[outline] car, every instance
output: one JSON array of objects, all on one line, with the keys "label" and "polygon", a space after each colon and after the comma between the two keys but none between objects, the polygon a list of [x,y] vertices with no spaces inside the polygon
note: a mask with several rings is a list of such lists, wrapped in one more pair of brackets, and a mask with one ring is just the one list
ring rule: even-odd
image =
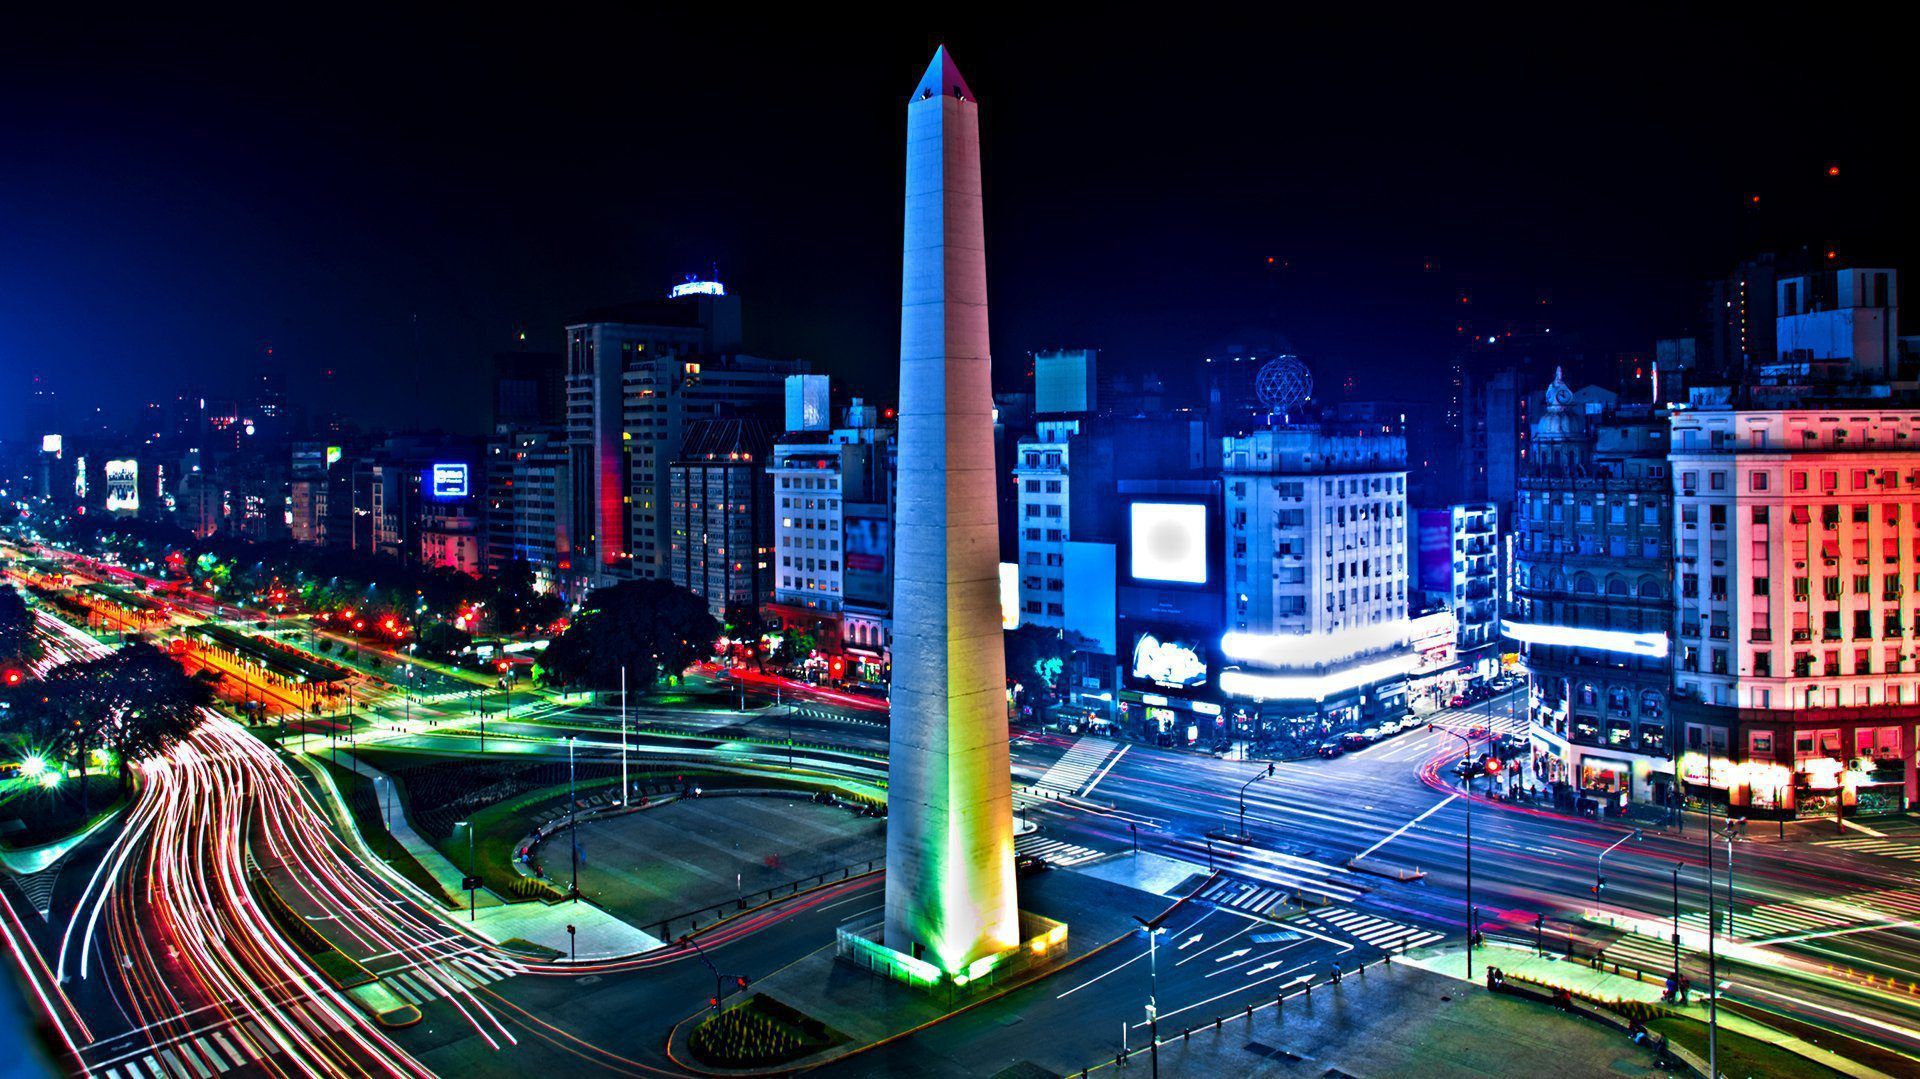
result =
[{"label": "car", "polygon": [[1329,740],[1320,743],[1316,750],[1318,756],[1324,758],[1335,758],[1345,753],[1345,748],[1340,740]]},{"label": "car", "polygon": [[1051,863],[1042,858],[1032,855],[1020,855],[1016,857],[1015,867],[1017,876],[1026,876],[1050,871],[1053,867]]},{"label": "car", "polygon": [[1469,698],[1464,694],[1454,694],[1448,701],[1449,707],[1456,708],[1464,707],[1470,703]]},{"label": "car", "polygon": [[1386,735],[1386,731],[1381,725],[1374,725],[1366,728],[1358,733],[1369,743],[1376,742]]},{"label": "car", "polygon": [[1341,737],[1340,741],[1344,749],[1354,751],[1364,748],[1370,744],[1370,739],[1361,732],[1349,732]]}]

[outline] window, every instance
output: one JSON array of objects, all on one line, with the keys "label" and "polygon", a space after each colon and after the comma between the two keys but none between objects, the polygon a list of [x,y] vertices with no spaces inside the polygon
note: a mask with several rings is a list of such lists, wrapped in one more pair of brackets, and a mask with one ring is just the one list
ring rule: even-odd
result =
[{"label": "window", "polygon": [[1768,474],[1761,471],[1756,471],[1749,474],[1750,486],[1751,491],[1760,492],[1768,490]]}]

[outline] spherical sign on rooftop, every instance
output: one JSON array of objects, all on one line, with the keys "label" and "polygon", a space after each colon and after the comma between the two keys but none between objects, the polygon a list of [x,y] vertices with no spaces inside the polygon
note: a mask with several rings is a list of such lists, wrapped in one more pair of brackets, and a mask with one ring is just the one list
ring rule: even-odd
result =
[{"label": "spherical sign on rooftop", "polygon": [[1296,410],[1310,398],[1312,390],[1312,376],[1305,364],[1295,355],[1280,355],[1263,365],[1255,375],[1255,392],[1261,403],[1274,413],[1288,413]]}]

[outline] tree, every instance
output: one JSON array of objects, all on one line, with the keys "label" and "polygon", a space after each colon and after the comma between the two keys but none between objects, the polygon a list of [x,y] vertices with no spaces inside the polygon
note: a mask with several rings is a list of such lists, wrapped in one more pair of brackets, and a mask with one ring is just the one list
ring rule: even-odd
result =
[{"label": "tree", "polygon": [[562,684],[601,689],[618,688],[624,667],[629,688],[645,692],[664,678],[677,681],[688,667],[711,655],[721,628],[700,596],[670,581],[651,579],[619,584],[593,591],[567,629],[541,656],[543,675]]},{"label": "tree", "polygon": [[777,667],[786,668],[799,664],[813,654],[817,647],[817,639],[810,633],[798,630],[790,630],[783,633],[778,644],[769,658]]},{"label": "tree", "polygon": [[16,589],[10,584],[0,583],[0,668],[13,671],[21,671],[40,654],[39,640],[34,632],[32,613]]},{"label": "tree", "polygon": [[195,728],[214,699],[210,680],[187,674],[178,662],[151,645],[135,642],[101,658],[62,665],[47,674],[43,701],[67,721],[72,731],[68,747],[77,757],[84,787],[87,758],[95,748],[113,752],[123,787],[130,783],[132,763],[165,752]]},{"label": "tree", "polygon": [[1024,625],[1004,633],[1006,675],[1010,682],[1019,684],[1038,710],[1053,702],[1056,695],[1070,650],[1064,634],[1059,630],[1037,625]]}]

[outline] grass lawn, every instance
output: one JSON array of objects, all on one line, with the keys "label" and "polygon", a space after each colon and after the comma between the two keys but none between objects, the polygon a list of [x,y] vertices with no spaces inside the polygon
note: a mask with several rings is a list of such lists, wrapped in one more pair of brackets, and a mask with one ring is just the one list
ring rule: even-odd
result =
[{"label": "grass lawn", "polygon": [[118,777],[112,774],[89,774],[86,783],[86,806],[83,811],[79,778],[67,777],[57,788],[48,789],[30,780],[14,780],[0,783],[0,821],[19,820],[20,827],[9,825],[0,832],[0,843],[10,848],[27,848],[53,842],[82,830],[98,818],[119,808],[123,801]]},{"label": "grass lawn", "polygon": [[317,757],[317,761],[329,772],[341,791],[357,825],[371,850],[384,859],[406,879],[450,908],[457,905],[442,889],[440,883],[400,844],[389,839],[384,815],[371,779],[348,768]]},{"label": "grass lawn", "polygon": [[[1723,1029],[1717,1035],[1717,1060],[1720,1071],[1733,1079],[1837,1079],[1842,1073],[1770,1044],[1742,1035],[1731,1033]],[[1675,1045],[1682,1046],[1704,1059],[1707,1054],[1707,1028],[1705,1024],[1689,1018],[1675,1016],[1653,1020],[1648,1028],[1670,1038]]]}]

